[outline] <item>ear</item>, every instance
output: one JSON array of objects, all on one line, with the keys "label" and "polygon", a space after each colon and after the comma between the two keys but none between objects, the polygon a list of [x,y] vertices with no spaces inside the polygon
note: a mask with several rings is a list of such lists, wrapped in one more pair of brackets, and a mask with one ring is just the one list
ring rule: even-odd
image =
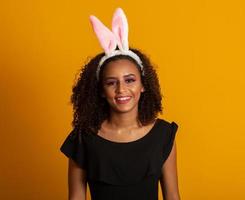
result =
[{"label": "ear", "polygon": [[112,31],[114,34],[117,40],[117,43],[120,50],[127,50],[129,49],[128,44],[128,24],[126,16],[121,8],[117,8],[115,12],[114,13],[112,21]]},{"label": "ear", "polygon": [[92,15],[91,14],[89,18],[92,25],[94,31],[98,39],[100,44],[104,50],[104,51],[107,55],[111,53],[114,49],[116,49],[117,44],[115,35],[96,17]]},{"label": "ear", "polygon": [[143,86],[141,89],[141,92],[144,92],[145,90]]}]

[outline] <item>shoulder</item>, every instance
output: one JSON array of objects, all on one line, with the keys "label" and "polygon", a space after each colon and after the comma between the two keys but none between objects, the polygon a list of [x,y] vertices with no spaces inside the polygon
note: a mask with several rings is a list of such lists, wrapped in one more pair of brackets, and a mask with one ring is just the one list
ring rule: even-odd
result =
[{"label": "shoulder", "polygon": [[166,132],[176,132],[178,128],[178,123],[174,121],[171,121],[171,122],[168,120],[160,118],[158,118],[160,126],[160,127],[169,130]]},{"label": "shoulder", "polygon": [[163,118],[158,118],[159,122],[163,125],[168,126],[174,126],[172,125],[177,126],[178,126],[176,122],[175,121],[171,121],[170,123],[170,120],[162,119]]}]

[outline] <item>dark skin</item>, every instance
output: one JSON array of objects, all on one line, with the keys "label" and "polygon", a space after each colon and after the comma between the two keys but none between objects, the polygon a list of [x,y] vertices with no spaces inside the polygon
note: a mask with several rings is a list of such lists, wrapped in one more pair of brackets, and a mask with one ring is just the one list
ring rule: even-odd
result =
[{"label": "dark skin", "polygon": [[[134,141],[146,135],[153,126],[155,122],[145,126],[142,126],[137,119],[138,113],[138,103],[141,93],[144,92],[144,88],[141,82],[140,73],[138,70],[136,65],[130,61],[125,59],[121,59],[108,63],[108,64],[103,72],[103,90],[101,94],[106,99],[110,106],[110,118],[106,120],[102,123],[101,128],[98,132],[98,135],[108,140],[116,142],[129,142]],[[168,158],[162,167],[162,177],[160,180],[162,190],[162,194],[165,200],[180,200],[178,188],[176,153],[176,145],[175,141],[172,150]],[[70,159],[69,162],[69,199],[74,200],[78,199],[82,200],[86,200],[86,171],[78,167],[76,163]],[[118,96],[130,97],[130,100],[126,104],[122,104],[117,101]]]}]

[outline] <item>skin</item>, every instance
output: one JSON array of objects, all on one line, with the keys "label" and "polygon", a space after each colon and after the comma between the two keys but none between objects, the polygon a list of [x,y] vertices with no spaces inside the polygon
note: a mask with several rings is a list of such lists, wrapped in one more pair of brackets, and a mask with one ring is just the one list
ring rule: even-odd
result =
[{"label": "skin", "polygon": [[[117,142],[128,142],[136,140],[142,137],[153,127],[155,122],[147,126],[143,126],[137,121],[138,109],[138,103],[142,92],[144,92],[144,88],[141,82],[140,73],[138,70],[136,65],[127,59],[121,59],[108,63],[104,70],[102,78],[103,86],[103,90],[100,95],[105,98],[110,106],[110,118],[106,120],[102,123],[101,128],[98,132],[98,135],[106,139]],[[162,167],[162,177],[160,180],[162,190],[162,194],[165,200],[180,200],[178,188],[177,175],[176,150],[175,141],[172,150],[168,158]],[[68,172],[69,176],[68,180],[69,184],[69,200],[86,200],[86,189],[87,185],[86,176],[86,171],[82,169],[73,161],[69,158],[69,168]],[[131,100],[125,104],[118,104],[115,99],[118,95],[127,96],[131,96]]]},{"label": "skin", "polygon": [[[142,130],[137,120],[138,110],[138,103],[140,98],[141,92],[144,92],[144,88],[141,82],[140,74],[134,63],[131,62],[125,59],[114,61],[108,64],[103,72],[103,87],[102,96],[106,99],[110,106],[110,118],[102,123],[102,130],[100,130],[98,134],[112,139],[115,138],[114,140],[124,140],[122,141],[132,140],[139,137],[139,133],[135,134],[132,136],[125,134],[129,132],[129,130],[135,130],[139,132],[139,128]],[[118,96],[131,96],[131,100],[126,104],[118,104],[115,98]],[[111,133],[113,129],[113,134]],[[127,138],[130,136],[132,138]]]},{"label": "skin", "polygon": [[68,166],[68,199],[71,200],[86,200],[87,182],[86,178],[87,176],[86,171],[81,168],[71,159],[69,159]]},{"label": "skin", "polygon": [[178,185],[177,163],[177,152],[176,143],[175,140],[171,151],[167,159],[163,165],[162,168],[162,178],[160,179],[160,183],[162,191],[162,194],[164,198],[164,200],[180,200],[180,197]]}]

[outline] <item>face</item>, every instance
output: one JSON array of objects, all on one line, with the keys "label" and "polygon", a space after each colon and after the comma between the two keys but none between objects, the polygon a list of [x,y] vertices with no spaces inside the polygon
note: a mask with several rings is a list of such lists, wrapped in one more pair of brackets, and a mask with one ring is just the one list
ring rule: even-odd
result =
[{"label": "face", "polygon": [[126,59],[122,59],[110,62],[109,62],[103,71],[102,77],[102,81],[103,87],[102,96],[106,99],[110,106],[113,111],[120,112],[138,111],[138,104],[141,94],[144,90],[141,80],[140,73],[136,65],[132,62]]}]

